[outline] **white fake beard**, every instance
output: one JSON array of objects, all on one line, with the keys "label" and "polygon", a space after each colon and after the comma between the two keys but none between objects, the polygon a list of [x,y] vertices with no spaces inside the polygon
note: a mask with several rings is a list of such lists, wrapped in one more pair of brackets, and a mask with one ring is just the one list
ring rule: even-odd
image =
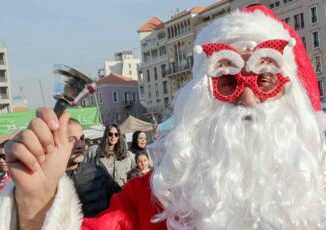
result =
[{"label": "white fake beard", "polygon": [[152,184],[154,193],[167,209],[157,219],[167,219],[168,229],[312,229],[325,228],[326,208],[324,153],[322,153],[324,146],[319,134],[319,130],[312,125],[309,131],[303,127],[300,117],[284,96],[280,99],[272,102],[266,102],[254,108],[247,108],[225,104],[216,106],[210,116],[201,120],[195,125],[187,124],[188,128],[184,127],[176,128],[166,140],[164,160],[156,167]]}]

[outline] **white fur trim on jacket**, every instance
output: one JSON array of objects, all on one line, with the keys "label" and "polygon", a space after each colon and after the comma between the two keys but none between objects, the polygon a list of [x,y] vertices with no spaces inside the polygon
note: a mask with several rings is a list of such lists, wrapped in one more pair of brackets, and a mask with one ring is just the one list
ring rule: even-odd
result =
[{"label": "white fur trim on jacket", "polygon": [[[55,198],[51,208],[47,211],[45,219],[41,230],[55,230],[64,229],[75,230],[79,230],[82,222],[81,206],[74,188],[73,183],[65,174],[60,180]],[[0,193],[0,230],[11,230],[18,229],[16,215],[17,217],[17,212],[14,203],[14,185],[11,181]]]}]

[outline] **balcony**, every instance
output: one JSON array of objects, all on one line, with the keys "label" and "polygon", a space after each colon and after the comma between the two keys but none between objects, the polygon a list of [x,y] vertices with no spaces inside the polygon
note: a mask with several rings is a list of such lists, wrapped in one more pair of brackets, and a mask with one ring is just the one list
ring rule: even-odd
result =
[{"label": "balcony", "polygon": [[186,71],[191,71],[192,66],[189,64],[185,64],[187,65],[183,65],[175,66],[166,70],[167,71],[163,72],[163,76],[170,76],[175,75],[181,73],[188,72]]},{"label": "balcony", "polygon": [[0,94],[0,99],[9,99],[9,95],[7,94]]}]

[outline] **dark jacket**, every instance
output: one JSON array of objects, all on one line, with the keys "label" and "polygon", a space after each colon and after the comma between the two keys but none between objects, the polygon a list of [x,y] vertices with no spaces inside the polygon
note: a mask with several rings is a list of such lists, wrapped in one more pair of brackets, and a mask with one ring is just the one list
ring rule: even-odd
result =
[{"label": "dark jacket", "polygon": [[81,202],[82,206],[83,213],[85,217],[94,217],[100,212],[106,209],[109,205],[112,194],[119,192],[121,189],[120,187],[107,172],[106,169],[99,165],[94,165],[87,163],[81,163],[75,170],[67,171],[66,174],[73,180],[75,187],[76,191]]}]

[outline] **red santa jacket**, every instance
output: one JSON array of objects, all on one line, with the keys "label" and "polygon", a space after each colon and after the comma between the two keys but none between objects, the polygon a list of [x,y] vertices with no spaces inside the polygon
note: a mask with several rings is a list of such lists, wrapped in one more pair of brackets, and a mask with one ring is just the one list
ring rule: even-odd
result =
[{"label": "red santa jacket", "polygon": [[165,222],[153,223],[149,220],[156,214],[162,211],[162,209],[157,199],[152,195],[150,184],[151,173],[148,173],[142,177],[136,177],[127,182],[122,191],[112,196],[110,204],[110,208],[100,214],[95,218],[86,218],[83,220],[82,229],[87,230],[93,229],[100,230],[138,230],[166,230],[167,228]]}]

